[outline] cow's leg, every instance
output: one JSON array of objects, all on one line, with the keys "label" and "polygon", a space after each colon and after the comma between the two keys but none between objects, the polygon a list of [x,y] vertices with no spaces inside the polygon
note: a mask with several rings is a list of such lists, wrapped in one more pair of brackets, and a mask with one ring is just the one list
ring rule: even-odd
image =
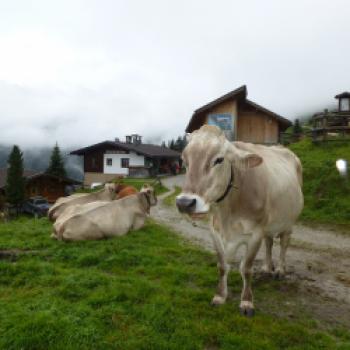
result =
[{"label": "cow's leg", "polygon": [[220,305],[225,303],[227,298],[228,292],[227,283],[227,279],[230,268],[230,265],[226,263],[226,260],[224,256],[218,253],[218,265],[217,263],[219,274],[219,281],[217,289],[217,293],[214,296],[212,300],[212,305]]},{"label": "cow's leg", "polygon": [[241,296],[240,310],[242,315],[250,316],[254,316],[254,312],[253,297],[251,288],[252,270],[252,265],[258,251],[260,247],[262,240],[262,232],[258,231],[253,234],[248,243],[246,254],[241,262],[240,270],[243,281],[243,288]]},{"label": "cow's leg", "polygon": [[268,274],[272,274],[273,270],[272,252],[273,242],[273,238],[266,236],[265,239],[265,260],[264,264],[262,268],[263,272],[267,273]]},{"label": "cow's leg", "polygon": [[286,252],[290,242],[290,238],[292,231],[288,230],[289,231],[285,231],[280,234],[280,254],[278,264],[276,268],[275,275],[276,278],[281,278],[285,275],[286,269],[286,264],[285,260]]},{"label": "cow's leg", "polygon": [[221,238],[219,234],[216,230],[213,224],[213,218],[212,220],[211,231],[214,247],[216,251],[218,260],[219,281],[217,289],[217,293],[214,296],[212,300],[212,305],[220,305],[225,303],[227,298],[228,291],[227,284],[227,279],[230,268],[230,266],[226,261],[224,245]]}]

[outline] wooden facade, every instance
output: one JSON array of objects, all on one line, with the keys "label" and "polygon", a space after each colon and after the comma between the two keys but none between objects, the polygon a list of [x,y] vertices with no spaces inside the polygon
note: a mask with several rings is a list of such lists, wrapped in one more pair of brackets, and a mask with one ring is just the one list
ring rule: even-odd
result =
[{"label": "wooden facade", "polygon": [[55,202],[59,197],[65,196],[65,190],[67,183],[58,179],[43,175],[44,176],[39,176],[31,180],[26,182],[26,198],[37,196],[41,196],[47,199],[51,203]]},{"label": "wooden facade", "polygon": [[231,141],[235,140],[255,143],[270,144],[278,143],[280,138],[280,133],[289,127],[292,123],[286,119],[247,99],[247,91],[245,86],[243,86],[211,102],[195,111],[186,129],[186,132],[191,132],[199,128],[204,124],[208,124],[209,119],[211,115],[220,114],[230,115],[232,119],[232,132]]},{"label": "wooden facade", "polygon": [[103,165],[104,159],[104,150],[100,148],[100,149],[93,150],[85,155],[84,158],[84,172],[90,172],[95,173],[93,172],[101,173],[103,172],[103,168],[104,164]]},{"label": "wooden facade", "polygon": [[54,176],[49,174],[43,173],[38,173],[36,174],[25,178],[25,186],[26,198],[34,197],[39,196],[43,197],[47,199],[49,203],[53,203],[60,197],[67,195],[67,188],[70,186],[82,184],[80,182],[67,178],[62,178]]}]

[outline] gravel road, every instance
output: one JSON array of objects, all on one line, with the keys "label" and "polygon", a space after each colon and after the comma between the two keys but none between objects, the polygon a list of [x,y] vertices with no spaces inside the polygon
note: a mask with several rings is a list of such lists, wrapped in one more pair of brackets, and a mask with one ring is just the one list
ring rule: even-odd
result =
[{"label": "gravel road", "polygon": [[[298,281],[301,290],[308,294],[308,303],[315,303],[314,310],[322,313],[326,312],[328,316],[342,323],[350,324],[350,232],[341,232],[335,229],[318,226],[313,227],[297,224],[294,228],[291,245],[287,253],[287,274],[286,279]],[[200,222],[195,224],[176,210],[175,206],[169,207],[162,204],[162,199],[170,193],[160,196],[159,205],[152,209],[152,216],[161,223],[165,224],[192,242],[212,252],[213,247],[207,222]],[[176,186],[181,186],[184,179],[183,174],[175,177],[169,177],[162,180],[165,186],[172,189]],[[255,270],[259,272],[264,254],[263,244],[255,262]],[[279,253],[278,239],[276,240],[273,251],[274,260]],[[318,296],[314,300],[312,296]]]}]

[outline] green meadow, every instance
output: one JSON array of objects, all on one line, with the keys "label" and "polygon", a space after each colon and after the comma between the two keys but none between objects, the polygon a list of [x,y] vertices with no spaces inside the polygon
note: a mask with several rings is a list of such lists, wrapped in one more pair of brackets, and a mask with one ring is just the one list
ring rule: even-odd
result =
[{"label": "green meadow", "polygon": [[229,284],[231,293],[227,305],[217,308],[209,305],[216,288],[217,278],[216,257],[186,242],[166,227],[150,222],[142,229],[117,239],[70,243],[58,242],[50,239],[51,224],[45,219],[22,218],[0,226],[0,349],[15,349],[229,349],[350,349],[350,331],[317,318],[300,301],[297,284],[290,282],[255,278],[254,285],[256,309],[256,315],[253,319],[240,316],[238,309],[241,281],[239,273],[231,272]]},{"label": "green meadow", "polygon": [[296,153],[301,160],[303,167],[303,178],[304,182],[303,189],[305,201],[305,206],[302,214],[301,219],[307,221],[320,223],[331,224],[350,225],[350,180],[349,173],[347,177],[341,176],[337,170],[335,164],[338,159],[343,159],[347,161],[350,168],[350,142],[330,142],[318,144],[313,144],[310,139],[305,139],[289,146],[290,149]]}]

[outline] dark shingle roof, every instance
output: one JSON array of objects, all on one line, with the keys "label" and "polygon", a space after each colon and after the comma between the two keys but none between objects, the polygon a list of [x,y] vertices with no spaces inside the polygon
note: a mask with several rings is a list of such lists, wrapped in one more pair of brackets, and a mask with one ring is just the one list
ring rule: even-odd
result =
[{"label": "dark shingle roof", "polygon": [[[48,176],[52,178],[58,179],[69,184],[80,184],[81,182],[65,177],[66,178],[59,178],[59,177],[41,172],[30,170],[24,170],[23,174],[25,179],[28,181],[38,177],[44,176]],[[7,173],[7,169],[6,168],[2,168],[1,170],[0,168],[0,188],[4,188],[6,184]]]},{"label": "dark shingle roof", "polygon": [[350,92],[344,92],[335,96],[336,99],[347,97],[350,97]]},{"label": "dark shingle roof", "polygon": [[[6,183],[7,173],[7,168],[0,168],[0,188],[1,188],[5,187]],[[24,170],[24,174],[23,172],[24,177],[27,177],[32,176],[39,173],[39,172],[31,170]]]},{"label": "dark shingle roof", "polygon": [[182,155],[178,152],[165,147],[160,146],[151,144],[146,144],[142,143],[140,144],[128,143],[113,141],[105,141],[83,148],[73,151],[69,154],[76,155],[83,155],[89,152],[99,148],[104,148],[108,147],[112,148],[120,148],[124,150],[131,151],[135,152],[148,157],[155,158],[165,157],[172,158],[178,158]]}]

